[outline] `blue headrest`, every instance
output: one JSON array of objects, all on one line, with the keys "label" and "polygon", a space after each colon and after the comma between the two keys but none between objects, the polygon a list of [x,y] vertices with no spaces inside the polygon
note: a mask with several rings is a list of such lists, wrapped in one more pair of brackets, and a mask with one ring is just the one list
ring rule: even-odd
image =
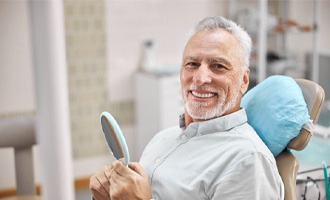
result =
[{"label": "blue headrest", "polygon": [[285,149],[290,140],[298,135],[302,127],[309,119],[309,113],[301,90],[299,86],[295,81],[295,80],[289,77],[276,75],[268,78],[246,93],[243,97],[240,105],[245,108],[248,118],[248,122],[255,130],[259,136],[271,151],[275,157]]}]

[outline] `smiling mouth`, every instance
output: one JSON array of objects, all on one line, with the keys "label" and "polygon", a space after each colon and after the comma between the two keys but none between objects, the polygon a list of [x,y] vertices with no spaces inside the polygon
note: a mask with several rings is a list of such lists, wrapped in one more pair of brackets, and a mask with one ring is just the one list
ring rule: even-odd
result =
[{"label": "smiling mouth", "polygon": [[195,91],[191,91],[191,94],[195,96],[195,97],[202,98],[210,98],[216,95],[215,93],[200,93]]}]

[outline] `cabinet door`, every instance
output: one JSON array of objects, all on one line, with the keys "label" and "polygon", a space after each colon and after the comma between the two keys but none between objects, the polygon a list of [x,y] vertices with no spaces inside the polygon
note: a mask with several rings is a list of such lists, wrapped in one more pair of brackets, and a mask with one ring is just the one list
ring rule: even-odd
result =
[{"label": "cabinet door", "polygon": [[178,74],[171,76],[162,78],[160,82],[160,94],[159,92],[160,100],[160,129],[164,129],[173,126],[177,126],[179,123],[179,115],[180,115],[184,112],[183,110],[183,106],[181,94],[181,87],[180,83],[179,74]]}]

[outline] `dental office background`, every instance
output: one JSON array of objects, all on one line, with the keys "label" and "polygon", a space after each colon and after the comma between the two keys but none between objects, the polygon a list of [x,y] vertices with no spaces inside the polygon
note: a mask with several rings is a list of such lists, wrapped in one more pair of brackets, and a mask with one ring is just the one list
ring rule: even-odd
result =
[{"label": "dental office background", "polygon": [[[99,116],[102,111],[108,111],[115,117],[125,136],[133,161],[138,161],[144,146],[157,131],[167,127],[177,125],[179,115],[183,113],[179,79],[179,73],[183,48],[187,38],[187,33],[196,22],[207,16],[221,15],[233,19],[244,26],[253,39],[254,44],[250,68],[251,72],[250,81],[252,86],[271,75],[280,74],[298,78],[304,78],[317,81],[325,89],[326,99],[315,134],[306,149],[298,153],[294,152],[300,163],[300,172],[321,167],[321,161],[325,160],[330,166],[330,11],[330,0],[272,0],[268,1],[190,0],[173,1],[169,0],[78,1],[64,0],[63,4],[66,64],[70,125],[71,150],[73,162],[73,172],[75,179],[85,180],[85,185],[76,194],[76,199],[89,199],[87,179],[104,165],[110,164],[113,159],[104,140],[99,120]],[[25,0],[0,1],[0,120],[14,116],[36,116],[35,76],[33,63],[29,1]],[[12,148],[0,148],[0,192],[15,188],[14,152]],[[38,144],[34,148],[34,166],[36,183],[40,184],[40,161]],[[318,58],[318,72],[314,72],[313,61]],[[261,62],[264,66],[262,75],[259,70]],[[262,22],[265,28],[260,30]]]}]

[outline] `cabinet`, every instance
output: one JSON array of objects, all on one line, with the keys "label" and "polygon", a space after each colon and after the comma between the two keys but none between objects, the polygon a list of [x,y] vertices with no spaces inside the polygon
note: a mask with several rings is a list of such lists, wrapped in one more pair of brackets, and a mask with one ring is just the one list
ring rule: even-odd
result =
[{"label": "cabinet", "polygon": [[136,153],[135,157],[139,159],[146,145],[155,134],[161,130],[173,126],[179,126],[179,115],[184,114],[184,107],[181,95],[181,88],[179,74],[178,72],[173,74],[160,76],[152,73],[144,73],[140,72],[135,75],[135,126],[136,130],[134,136]]}]

